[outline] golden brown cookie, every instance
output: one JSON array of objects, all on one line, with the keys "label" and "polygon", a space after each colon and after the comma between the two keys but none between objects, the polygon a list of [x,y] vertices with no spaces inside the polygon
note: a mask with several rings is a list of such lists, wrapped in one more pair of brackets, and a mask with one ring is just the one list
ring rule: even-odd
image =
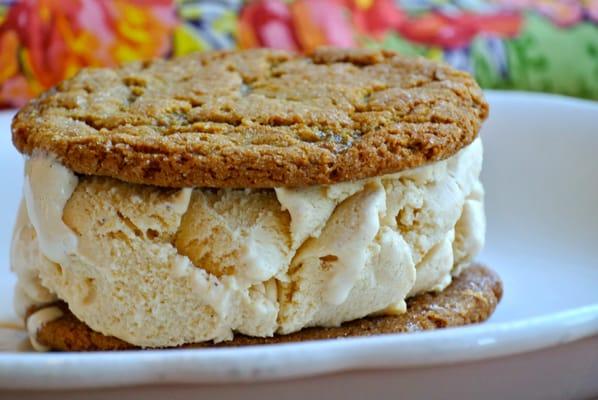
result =
[{"label": "golden brown cookie", "polygon": [[16,115],[12,127],[13,142],[22,153],[29,154],[39,149],[54,154],[64,165],[78,173],[108,176],[130,182],[172,187],[269,187],[326,184],[392,173],[449,157],[474,140],[489,110],[480,89],[469,74],[429,60],[405,57],[388,51],[323,49],[306,56],[271,50],[202,53],[176,59],[132,63],[118,69],[87,68],[31,102]]},{"label": "golden brown cookie", "polygon": [[[408,300],[408,312],[398,316],[369,317],[346,323],[339,327],[327,328],[308,328],[289,335],[279,335],[269,338],[260,338],[238,335],[231,341],[214,344],[210,342],[187,345],[183,347],[216,347],[267,344],[358,336],[410,332],[458,326],[482,322],[491,316],[502,296],[502,284],[500,279],[493,271],[478,265],[465,269],[460,276],[455,278],[452,284],[442,292],[422,294]],[[37,341],[43,345],[55,350],[68,351],[125,350],[139,348],[119,339],[95,332],[69,312],[65,302],[51,305],[58,305],[63,311],[63,316],[42,326],[37,333]]]}]

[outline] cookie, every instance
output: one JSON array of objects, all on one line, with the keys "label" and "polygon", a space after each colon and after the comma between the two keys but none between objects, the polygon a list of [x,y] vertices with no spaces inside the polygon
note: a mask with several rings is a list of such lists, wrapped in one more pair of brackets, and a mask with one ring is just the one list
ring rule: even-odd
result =
[{"label": "cookie", "polygon": [[290,187],[334,183],[388,174],[448,158],[473,141],[488,113],[488,107],[478,86],[470,75],[432,61],[407,57],[388,51],[323,49],[306,56],[262,49],[231,52],[213,52],[166,60],[131,63],[117,69],[85,69],[28,104],[13,118],[12,131],[14,145],[25,155],[40,150],[55,155],[62,164],[79,174],[110,176],[127,182],[169,187],[226,187],[253,188]]},{"label": "cookie", "polygon": [[[209,342],[185,345],[184,347],[221,347],[270,344],[360,336],[412,332],[467,325],[482,322],[491,316],[502,296],[502,282],[494,272],[483,266],[476,265],[466,269],[441,293],[424,293],[409,299],[407,312],[398,316],[389,316],[369,317],[345,323],[339,327],[323,328],[307,328],[293,334],[262,338],[237,335],[232,341],[217,343]],[[36,336],[37,342],[54,350],[67,351],[127,350],[139,348],[116,338],[103,335],[92,330],[71,314],[64,302],[51,305],[62,309],[62,316],[40,327]]]}]

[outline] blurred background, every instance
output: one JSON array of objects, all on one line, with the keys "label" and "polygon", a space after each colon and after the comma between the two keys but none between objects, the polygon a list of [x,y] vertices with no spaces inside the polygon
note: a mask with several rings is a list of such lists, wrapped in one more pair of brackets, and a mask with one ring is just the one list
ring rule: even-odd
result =
[{"label": "blurred background", "polygon": [[47,88],[72,75],[83,66],[112,66],[128,61],[182,55],[190,52],[234,48],[271,47],[299,51],[309,51],[321,45],[378,47],[445,61],[458,68],[471,72],[483,87],[551,92],[580,97],[598,99],[598,0],[251,0],[0,0],[0,108],[18,107]]}]

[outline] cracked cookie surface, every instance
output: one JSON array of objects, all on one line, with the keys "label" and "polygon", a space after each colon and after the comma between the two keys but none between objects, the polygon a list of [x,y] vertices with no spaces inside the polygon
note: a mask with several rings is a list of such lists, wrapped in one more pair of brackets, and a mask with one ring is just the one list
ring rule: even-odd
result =
[{"label": "cracked cookie surface", "polygon": [[25,155],[40,150],[54,154],[65,166],[80,174],[109,176],[128,182],[170,187],[235,187],[258,188],[328,184],[392,173],[447,158],[474,140],[488,111],[482,92],[471,76],[442,64],[383,51],[323,49],[307,56],[263,49],[243,51],[202,53],[175,59],[128,64],[118,69],[85,69],[28,104],[15,117],[12,127],[13,143]]}]

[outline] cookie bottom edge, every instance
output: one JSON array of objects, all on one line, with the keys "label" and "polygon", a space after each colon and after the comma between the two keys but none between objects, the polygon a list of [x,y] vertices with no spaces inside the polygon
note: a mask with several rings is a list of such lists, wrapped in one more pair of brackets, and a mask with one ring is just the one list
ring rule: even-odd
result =
[{"label": "cookie bottom edge", "polygon": [[[218,343],[206,342],[185,344],[177,347],[166,347],[161,349],[184,348],[228,347],[272,344],[387,334],[414,332],[461,326],[483,322],[491,316],[502,297],[503,289],[502,281],[494,271],[479,264],[474,264],[461,272],[445,290],[437,293],[422,293],[407,300],[407,311],[403,314],[395,316],[371,316],[347,322],[338,327],[316,327],[306,328],[294,333],[269,337],[253,337],[237,334],[232,340]],[[65,302],[57,302],[29,311],[27,318],[42,308],[57,307],[62,311],[61,316],[46,323],[38,329],[34,340],[51,350],[58,351],[102,351],[143,349],[115,337],[105,335],[94,331],[72,314]]]}]

